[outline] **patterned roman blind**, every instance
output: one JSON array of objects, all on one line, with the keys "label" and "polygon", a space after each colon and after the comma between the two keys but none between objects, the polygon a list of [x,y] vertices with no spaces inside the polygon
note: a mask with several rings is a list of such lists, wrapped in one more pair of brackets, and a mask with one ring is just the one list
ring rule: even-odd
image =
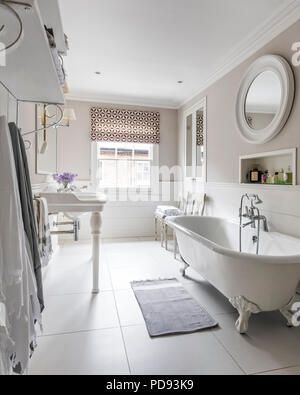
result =
[{"label": "patterned roman blind", "polygon": [[197,134],[196,132],[197,139],[197,145],[199,146],[203,146],[204,144],[204,119],[203,114],[199,113],[197,113]]},{"label": "patterned roman blind", "polygon": [[91,140],[93,141],[122,142],[139,143],[160,144],[160,112],[138,111],[119,109],[113,109],[94,107],[91,110]]}]

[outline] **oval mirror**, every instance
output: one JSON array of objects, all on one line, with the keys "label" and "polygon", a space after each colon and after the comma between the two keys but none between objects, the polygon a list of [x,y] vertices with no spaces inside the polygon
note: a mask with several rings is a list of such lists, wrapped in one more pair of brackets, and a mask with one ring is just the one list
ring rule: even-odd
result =
[{"label": "oval mirror", "polygon": [[288,119],[292,108],[294,97],[294,77],[291,67],[285,59],[279,56],[271,55],[266,55],[256,60],[247,71],[242,81],[237,98],[236,109],[237,126],[243,138],[248,142],[254,144],[263,144],[275,137],[281,131]]},{"label": "oval mirror", "polygon": [[280,108],[282,97],[281,83],[277,74],[271,71],[265,71],[256,78],[251,85],[246,98],[245,107],[245,113],[248,124],[252,129],[257,131],[265,129],[272,123]]}]

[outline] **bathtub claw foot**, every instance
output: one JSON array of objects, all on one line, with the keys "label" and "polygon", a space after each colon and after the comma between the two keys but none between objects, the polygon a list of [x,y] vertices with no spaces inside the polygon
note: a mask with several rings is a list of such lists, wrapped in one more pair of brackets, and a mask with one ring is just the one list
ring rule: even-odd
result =
[{"label": "bathtub claw foot", "polygon": [[239,296],[239,297],[230,298],[229,300],[233,307],[237,309],[239,313],[239,318],[236,323],[236,328],[240,334],[246,334],[248,330],[249,324],[249,320],[252,314],[256,314],[262,311],[261,310],[256,304],[255,304],[249,301],[245,298],[243,296]]},{"label": "bathtub claw foot", "polygon": [[185,262],[183,258],[181,257],[182,262],[184,263],[184,267],[180,269],[180,273],[181,273],[183,277],[186,277],[186,271],[189,267],[189,265]]},{"label": "bathtub claw foot", "polygon": [[280,308],[280,313],[286,318],[287,322],[287,326],[290,327],[294,327],[293,322],[293,318],[294,314],[295,313],[291,312],[294,302],[294,298],[295,300],[294,296],[291,301],[290,301],[288,305],[281,309]]}]

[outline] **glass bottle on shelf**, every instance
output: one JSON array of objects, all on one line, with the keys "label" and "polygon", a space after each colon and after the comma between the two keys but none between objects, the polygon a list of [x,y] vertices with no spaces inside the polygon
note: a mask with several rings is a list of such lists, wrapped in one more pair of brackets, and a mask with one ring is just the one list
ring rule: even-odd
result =
[{"label": "glass bottle on shelf", "polygon": [[287,177],[287,184],[288,184],[292,185],[293,183],[293,173],[291,165],[290,167],[289,165],[286,173]]},{"label": "glass bottle on shelf", "polygon": [[278,184],[279,182],[279,174],[280,173],[276,172],[275,173],[272,180],[272,184]]},{"label": "glass bottle on shelf", "polygon": [[272,175],[267,169],[267,176],[266,183],[268,184],[272,184]]},{"label": "glass bottle on shelf", "polygon": [[253,183],[257,183],[261,182],[261,175],[263,173],[259,170],[259,166],[255,165],[253,170],[250,171],[250,182]]}]

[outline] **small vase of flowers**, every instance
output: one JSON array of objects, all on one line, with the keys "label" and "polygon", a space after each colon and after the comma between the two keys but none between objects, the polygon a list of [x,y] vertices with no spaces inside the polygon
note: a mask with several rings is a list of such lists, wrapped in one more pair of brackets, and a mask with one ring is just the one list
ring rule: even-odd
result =
[{"label": "small vase of flowers", "polygon": [[75,190],[77,188],[76,187],[72,185],[74,181],[78,175],[70,172],[65,172],[61,174],[54,174],[52,175],[54,180],[58,183],[59,187],[57,191],[60,192],[66,193],[67,192],[71,192]]}]

